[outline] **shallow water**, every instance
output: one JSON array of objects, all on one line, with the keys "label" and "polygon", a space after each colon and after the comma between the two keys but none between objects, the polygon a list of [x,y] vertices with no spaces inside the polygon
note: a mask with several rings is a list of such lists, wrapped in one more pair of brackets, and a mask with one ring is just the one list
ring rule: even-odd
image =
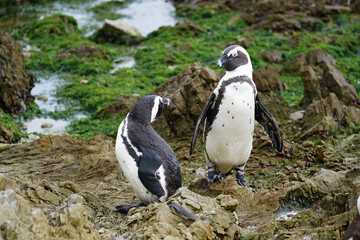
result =
[{"label": "shallow water", "polygon": [[[26,8],[21,8],[15,7],[6,11],[4,9],[0,9],[0,29],[7,31],[10,31],[15,28],[28,23],[37,19],[41,19],[48,16],[58,13],[60,13],[74,17],[78,23],[78,28],[84,32],[85,36],[89,36],[102,27],[106,16],[101,19],[97,18],[93,10],[95,6],[108,2],[112,0],[99,0],[93,1],[83,0],[81,1],[56,1],[51,3],[41,4],[35,4],[27,5]],[[175,17],[175,8],[171,1],[159,0],[133,0],[128,4],[124,4],[123,7],[115,7],[111,10],[112,12],[124,15],[124,18],[128,19],[131,24],[140,30],[141,34],[144,36],[162,26],[171,25],[175,25],[177,21]],[[128,2],[126,1],[118,1],[121,2]]]},{"label": "shallow water", "polygon": [[[56,97],[56,93],[57,89],[62,87],[66,82],[62,77],[56,74],[50,74],[46,75],[40,74],[36,74],[38,77],[34,87],[30,93],[35,97],[35,102],[38,106],[40,110],[43,114],[50,112],[60,111],[64,111],[68,108],[63,104],[58,102],[58,98]],[[36,117],[28,121],[23,121],[23,126],[24,130],[28,133],[55,134],[59,134],[65,132],[67,127],[71,121],[84,118],[87,116],[83,113],[79,112],[74,115],[67,120],[63,119],[56,120],[49,117]]]},{"label": "shallow water", "polygon": [[175,13],[175,8],[170,1],[160,0],[137,0],[130,4],[125,8],[117,11],[125,16],[129,21],[129,22],[139,30],[143,36],[147,36],[146,35],[162,26],[172,26],[176,24]]}]

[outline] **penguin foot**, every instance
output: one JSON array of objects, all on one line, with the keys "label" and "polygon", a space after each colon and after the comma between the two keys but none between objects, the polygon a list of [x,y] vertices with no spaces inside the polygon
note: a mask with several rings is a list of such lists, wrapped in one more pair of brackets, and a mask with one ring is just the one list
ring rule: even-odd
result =
[{"label": "penguin foot", "polygon": [[209,168],[208,175],[208,185],[210,185],[214,183],[216,181],[220,183],[221,183],[222,179],[222,177],[223,179],[226,175],[222,173],[218,174],[217,175],[214,168]]},{"label": "penguin foot", "polygon": [[117,212],[124,214],[127,214],[128,213],[130,209],[135,208],[141,207],[143,206],[147,206],[143,203],[138,203],[140,204],[124,204],[115,206]]},{"label": "penguin foot", "polygon": [[235,179],[239,185],[250,189],[253,193],[256,193],[256,191],[251,187],[247,184],[244,178],[244,174],[239,172],[236,173],[236,177]]}]

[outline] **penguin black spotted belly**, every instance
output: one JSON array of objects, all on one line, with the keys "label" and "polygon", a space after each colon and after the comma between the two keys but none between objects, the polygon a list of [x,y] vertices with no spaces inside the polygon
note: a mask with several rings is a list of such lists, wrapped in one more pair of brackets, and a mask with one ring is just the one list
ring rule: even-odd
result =
[{"label": "penguin black spotted belly", "polygon": [[249,55],[245,49],[237,45],[233,45],[226,48],[223,52],[222,57],[215,62],[218,67],[224,66],[226,72],[212,93],[208,102],[197,121],[191,143],[190,154],[192,154],[199,134],[201,125],[204,124],[204,140],[205,154],[208,167],[208,181],[210,185],[216,180],[221,181],[221,178],[231,173],[232,169],[236,171],[236,180],[239,185],[250,188],[244,178],[244,171],[245,165],[249,158],[252,148],[254,125],[256,119],[265,129],[277,151],[282,151],[283,146],[282,137],[278,126],[274,118],[261,102],[257,94],[257,89],[252,77],[252,65]]},{"label": "penguin black spotted belly", "polygon": [[181,187],[181,174],[179,164],[174,152],[170,147],[157,133],[151,126],[150,123],[159,117],[163,111],[165,107],[171,103],[170,99],[154,95],[150,95],[139,100],[127,115],[120,125],[116,141],[115,153],[121,168],[128,181],[140,199],[141,203],[137,204],[128,204],[116,206],[117,211],[123,213],[127,213],[131,208],[146,205],[150,203],[166,201],[168,197],[174,194],[177,189]]}]

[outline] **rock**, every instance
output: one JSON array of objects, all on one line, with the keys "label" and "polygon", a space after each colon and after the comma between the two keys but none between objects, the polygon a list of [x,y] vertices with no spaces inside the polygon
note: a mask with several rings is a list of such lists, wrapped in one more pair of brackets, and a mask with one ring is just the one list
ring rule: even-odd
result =
[{"label": "rock", "polygon": [[12,145],[10,144],[6,144],[0,143],[0,152],[2,152],[11,148]]},{"label": "rock", "polygon": [[253,72],[253,79],[256,85],[257,90],[261,92],[278,91],[283,90],[287,88],[283,83],[278,80],[278,75],[281,70],[281,68],[269,65],[265,65],[267,66],[261,66]]},{"label": "rock", "polygon": [[263,59],[265,61],[271,63],[279,63],[282,59],[282,53],[280,51],[274,50],[267,50],[269,51],[264,51],[260,53],[260,55]]},{"label": "rock", "polygon": [[338,99],[334,93],[330,93],[330,94],[327,98],[315,101],[306,108],[302,122],[302,126],[305,131],[302,136],[302,138],[307,137],[314,134],[321,133],[327,133],[331,130],[336,130],[343,126],[354,126],[360,124],[360,108],[353,106],[346,106]]},{"label": "rock", "polygon": [[6,144],[10,143],[14,143],[16,141],[15,136],[15,130],[9,126],[1,124],[0,125],[0,143]]},{"label": "rock", "polygon": [[35,76],[30,73],[27,73],[25,69],[25,63],[23,54],[21,48],[20,44],[13,40],[10,35],[0,30],[0,102],[0,107],[7,113],[13,113],[18,112],[24,110],[24,106],[29,104],[33,102],[34,100],[30,93],[31,89],[34,87],[34,83],[36,80]]},{"label": "rock", "polygon": [[[331,93],[335,93],[338,98],[347,105],[359,104],[359,101],[355,87],[350,84],[333,65],[335,62],[334,58],[323,50],[311,50],[305,57],[305,62],[303,54],[296,58],[298,63],[293,64],[292,68],[293,72],[297,66],[297,72],[301,72],[301,76],[304,86],[304,96],[302,102],[302,106],[307,106],[315,100],[319,100],[327,97]],[[290,63],[286,66],[293,63]]]},{"label": "rock", "polygon": [[50,229],[48,221],[45,215],[40,209],[32,207],[26,200],[13,191],[14,190],[8,189],[10,190],[0,191],[0,205],[1,209],[0,220],[0,236],[5,239],[50,239]]},{"label": "rock", "polygon": [[125,96],[119,96],[117,100],[111,103],[107,104],[101,112],[101,114],[102,116],[110,114],[122,115],[126,115],[132,108],[138,100],[138,98],[133,97],[129,95]]},{"label": "rock", "polygon": [[[236,234],[241,234],[242,230],[236,223],[236,217],[233,211],[237,205],[237,201],[228,196],[220,196],[216,199],[197,194],[185,188],[180,188],[167,202],[158,204],[151,204],[145,207],[136,209],[130,211],[127,225],[128,227],[126,233],[122,234],[122,237],[132,239],[213,239],[222,236],[227,236],[227,239],[233,239]],[[186,218],[168,206],[173,202],[179,204],[188,211],[196,215],[199,219],[195,221]]]},{"label": "rock", "polygon": [[105,59],[109,59],[109,55],[100,47],[95,45],[85,44],[81,45],[81,46],[64,51],[62,51],[58,53],[58,57],[63,58],[68,58],[70,54],[71,55],[75,55],[79,57],[87,59],[92,58]]},{"label": "rock", "polygon": [[100,239],[100,235],[93,227],[90,216],[88,211],[84,205],[84,199],[81,195],[73,194],[64,200],[64,202],[58,207],[57,207],[56,211],[50,214],[50,224],[52,227],[53,234],[61,238],[72,239]]},{"label": "rock", "polygon": [[303,118],[305,110],[301,110],[290,114],[289,116],[291,120],[295,121],[300,120]]},{"label": "rock", "polygon": [[194,64],[185,69],[181,74],[171,78],[166,82],[157,87],[151,94],[155,94],[164,97],[168,97],[172,100],[172,104],[167,107],[161,117],[153,124],[156,131],[163,137],[174,136],[190,136],[195,126],[197,119],[200,115],[208,100],[212,91],[215,87],[220,77],[212,70],[208,67],[204,67],[199,63],[194,63]]},{"label": "rock", "polygon": [[52,128],[53,126],[53,124],[51,123],[45,123],[41,125],[41,128]]},{"label": "rock", "polygon": [[104,25],[94,36],[95,41],[99,43],[107,42],[114,43],[130,45],[137,44],[142,40],[142,37],[140,31],[130,24],[128,20],[124,19],[111,20],[107,19],[106,19],[104,23]]}]

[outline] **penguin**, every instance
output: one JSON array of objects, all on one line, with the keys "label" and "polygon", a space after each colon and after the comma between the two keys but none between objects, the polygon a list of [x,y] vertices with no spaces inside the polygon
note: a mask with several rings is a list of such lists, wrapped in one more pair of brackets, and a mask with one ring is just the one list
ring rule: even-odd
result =
[{"label": "penguin", "polygon": [[215,180],[221,182],[221,178],[230,174],[232,170],[236,171],[236,180],[239,185],[249,188],[255,192],[246,182],[244,178],[244,169],[250,155],[252,148],[254,125],[255,119],[263,126],[277,151],[281,152],[283,148],[283,143],[281,133],[277,123],[271,114],[260,101],[252,75],[252,65],[248,52],[242,47],[237,45],[233,45],[226,48],[223,52],[222,56],[216,62],[216,66],[225,68],[226,72],[213,91],[207,104],[200,115],[195,126],[190,148],[190,155],[192,154],[200,131],[200,127],[204,122],[204,128],[203,135],[206,161],[208,166],[208,185],[212,184]]},{"label": "penguin", "polygon": [[157,133],[150,124],[160,116],[166,106],[172,102],[169,98],[164,98],[155,95],[151,95],[142,98],[136,103],[119,126],[116,142],[115,151],[120,166],[125,176],[141,201],[139,204],[126,204],[115,206],[116,210],[121,213],[127,214],[130,209],[136,207],[144,206],[150,203],[161,202],[166,201],[168,197],[174,194],[177,189],[181,187],[182,183],[180,167],[175,154],[171,148]]},{"label": "penguin", "polygon": [[355,216],[353,221],[348,227],[343,237],[343,240],[360,240],[360,196],[358,196],[357,203],[357,207],[358,211]]}]

